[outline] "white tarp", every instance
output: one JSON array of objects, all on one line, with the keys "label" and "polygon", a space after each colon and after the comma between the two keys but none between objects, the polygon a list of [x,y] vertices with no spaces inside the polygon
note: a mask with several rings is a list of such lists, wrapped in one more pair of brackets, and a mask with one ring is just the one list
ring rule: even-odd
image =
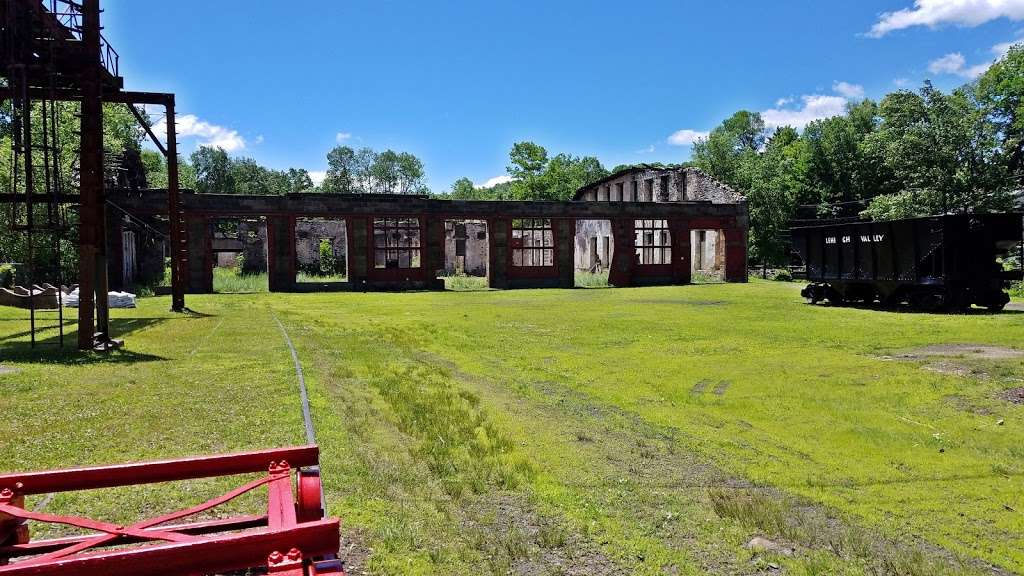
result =
[{"label": "white tarp", "polygon": [[[108,293],[108,302],[110,308],[136,308],[136,295],[131,293],[113,291]],[[77,308],[79,304],[79,292],[77,288],[70,293],[64,295],[63,302],[65,307]]]}]

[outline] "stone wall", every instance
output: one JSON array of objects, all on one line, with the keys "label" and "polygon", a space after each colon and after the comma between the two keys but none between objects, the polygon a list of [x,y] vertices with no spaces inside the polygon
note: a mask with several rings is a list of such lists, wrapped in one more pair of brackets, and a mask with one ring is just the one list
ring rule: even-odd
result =
[{"label": "stone wall", "polygon": [[577,194],[577,199],[585,201],[610,202],[663,202],[708,201],[718,204],[734,204],[744,201],[743,196],[732,188],[714,179],[699,169],[689,167],[668,169],[654,168],[638,168],[618,173],[603,181],[582,189]]},{"label": "stone wall", "polygon": [[464,221],[446,220],[445,225],[445,235],[444,246],[445,262],[444,273],[448,275],[463,274],[483,277],[487,275],[488,248],[487,226],[485,221]]},{"label": "stone wall", "polygon": [[328,239],[331,243],[333,256],[339,262],[345,262],[347,257],[347,241],[345,220],[337,219],[296,219],[295,228],[295,254],[297,270],[310,269],[319,269],[320,261],[319,247],[322,239]]},{"label": "stone wall", "polygon": [[599,262],[601,270],[606,270],[610,267],[614,253],[614,245],[610,220],[577,220],[576,225],[576,232],[574,240],[574,269],[579,270],[592,270]]}]

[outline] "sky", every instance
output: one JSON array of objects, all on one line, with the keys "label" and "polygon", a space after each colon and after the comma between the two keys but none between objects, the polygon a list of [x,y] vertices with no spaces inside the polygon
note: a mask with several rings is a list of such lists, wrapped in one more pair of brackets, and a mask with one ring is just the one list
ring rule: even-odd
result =
[{"label": "sky", "polygon": [[769,126],[788,124],[799,128],[811,120],[841,113],[848,99],[877,98],[898,89],[917,89],[926,78],[947,91],[975,78],[1024,34],[1024,0],[692,1],[521,0],[511,1],[269,0],[103,0],[105,35],[118,52],[126,89],[176,93],[180,150],[185,153],[210,144],[276,169],[305,168],[317,179],[326,169],[326,153],[337,144],[412,152],[424,162],[430,189],[441,192],[462,176],[480,185],[504,179],[509,150],[515,141],[533,140],[553,154],[594,155],[608,168],[624,163],[679,162],[689,158],[692,143],[740,108],[760,112]]}]

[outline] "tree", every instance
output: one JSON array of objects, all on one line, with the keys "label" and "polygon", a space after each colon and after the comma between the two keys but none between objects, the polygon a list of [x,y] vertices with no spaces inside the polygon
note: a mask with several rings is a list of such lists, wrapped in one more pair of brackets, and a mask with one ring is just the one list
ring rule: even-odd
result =
[{"label": "tree", "polygon": [[301,169],[289,168],[285,175],[287,182],[287,193],[299,193],[312,191],[315,187],[313,182],[307,170]]},{"label": "tree", "polygon": [[1013,45],[1003,58],[991,66],[977,81],[976,95],[1001,137],[1000,148],[1007,167],[1017,180],[1018,184],[1024,184],[1024,45]]},{"label": "tree", "polygon": [[235,189],[232,170],[232,162],[225,150],[220,148],[201,146],[191,154],[191,163],[196,173],[196,191],[203,194],[214,193],[234,193]]},{"label": "tree", "polygon": [[570,200],[579,188],[607,176],[609,173],[595,157],[586,157],[580,158],[566,154],[558,154],[549,161],[540,178],[540,192],[535,199],[554,200]]},{"label": "tree", "polygon": [[764,142],[764,123],[759,113],[741,110],[726,120],[712,131],[707,138],[699,139],[693,144],[692,157],[695,165],[717,179],[742,189],[747,189],[749,182],[740,181],[739,166],[745,159],[757,154]]},{"label": "tree", "polygon": [[927,82],[918,93],[903,91],[888,95],[880,103],[881,127],[873,136],[886,165],[899,183],[898,198],[881,197],[870,205],[867,215],[878,218],[906,216],[910,206],[914,207],[914,216],[951,212],[981,212],[1009,209],[1014,176],[1007,166],[1000,146],[998,125],[976,99],[972,89],[963,86],[946,95]]},{"label": "tree", "polygon": [[543,196],[543,186],[540,180],[541,175],[548,162],[548,158],[546,149],[532,142],[514,142],[510,155],[510,162],[506,169],[507,173],[514,179],[511,187],[513,196],[517,199],[538,199]]},{"label": "tree", "polygon": [[454,182],[448,195],[449,198],[461,200],[472,199],[477,199],[476,189],[472,181],[469,178],[463,177]]},{"label": "tree", "polygon": [[357,167],[355,150],[347,146],[337,146],[327,153],[328,169],[320,190],[327,193],[354,193]]},{"label": "tree", "polygon": [[397,173],[397,192],[400,194],[421,194],[426,193],[427,189],[423,164],[417,157],[410,153],[406,152],[402,152],[397,155],[396,163]]}]

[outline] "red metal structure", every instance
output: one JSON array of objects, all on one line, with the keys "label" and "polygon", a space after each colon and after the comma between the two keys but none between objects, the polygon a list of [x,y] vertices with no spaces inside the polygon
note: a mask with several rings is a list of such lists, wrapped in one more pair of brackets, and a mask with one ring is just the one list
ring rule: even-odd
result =
[{"label": "red metal structure", "polygon": [[[41,270],[32,261],[37,235],[49,235],[59,258],[59,237],[71,224],[66,211],[77,207],[79,291],[78,344],[79,349],[107,349],[116,343],[110,332],[108,302],[106,195],[104,174],[103,105],[110,103],[126,104],[166,158],[168,173],[167,211],[172,262],[172,310],[185,310],[183,277],[185,241],[179,190],[173,94],[124,91],[119,71],[119,56],[102,36],[100,0],[0,0],[0,76],[7,84],[0,87],[0,102],[9,102],[13,137],[11,187],[0,191],[0,201],[10,207],[12,229],[27,233],[29,284],[45,279],[58,286],[64,282],[60,271]],[[135,105],[161,105],[166,113],[167,143],[160,143]],[[61,141],[58,120],[64,102],[78,108],[79,132],[77,141]],[[77,183],[63,178],[62,149],[77,147]],[[32,341],[35,345],[35,311],[31,315]],[[61,344],[63,340],[63,321],[61,317]]]},{"label": "red metal structure", "polygon": [[[336,556],[339,548],[339,520],[324,517],[318,466],[318,446],[308,446],[173,460],[40,472],[0,475],[0,576],[138,576],[197,576],[228,571],[265,568],[267,573],[282,576],[344,575]],[[79,516],[60,516],[25,509],[25,496],[253,473],[266,473],[227,493],[198,505],[125,526]],[[260,516],[240,516],[187,523],[173,523],[204,513],[262,486],[267,486],[267,513]],[[31,541],[26,521],[63,524],[91,531],[86,535]]]}]

